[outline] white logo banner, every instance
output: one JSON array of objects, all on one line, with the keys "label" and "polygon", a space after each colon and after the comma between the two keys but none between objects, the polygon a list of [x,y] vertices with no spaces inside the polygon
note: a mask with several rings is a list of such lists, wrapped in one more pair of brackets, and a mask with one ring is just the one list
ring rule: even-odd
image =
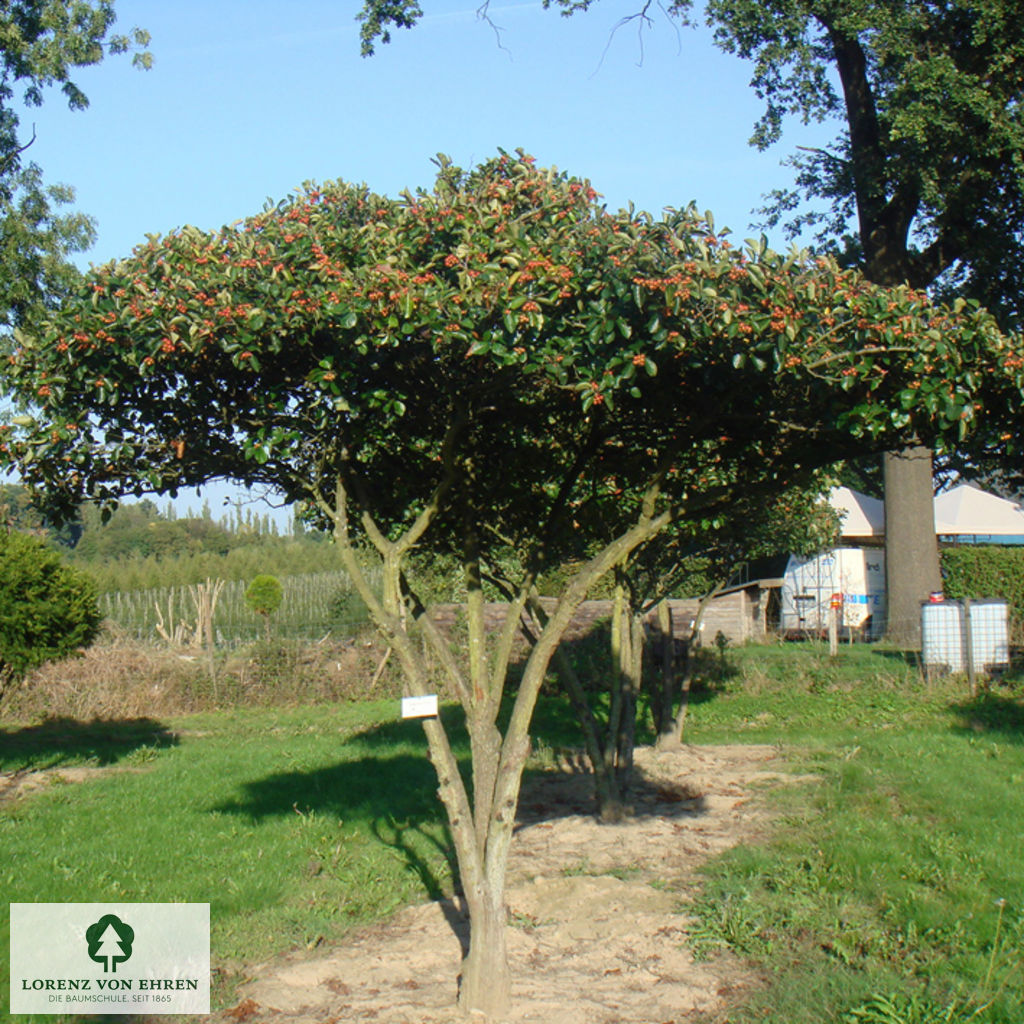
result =
[{"label": "white logo banner", "polygon": [[209,904],[127,903],[10,903],[10,1014],[208,1014],[210,998]]}]

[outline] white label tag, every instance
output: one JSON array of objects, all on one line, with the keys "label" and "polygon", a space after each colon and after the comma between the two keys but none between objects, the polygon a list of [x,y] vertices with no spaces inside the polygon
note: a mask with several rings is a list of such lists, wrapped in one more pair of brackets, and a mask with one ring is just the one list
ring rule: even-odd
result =
[{"label": "white label tag", "polygon": [[412,718],[435,717],[438,713],[438,699],[436,695],[405,697],[401,699],[401,712],[402,718]]}]

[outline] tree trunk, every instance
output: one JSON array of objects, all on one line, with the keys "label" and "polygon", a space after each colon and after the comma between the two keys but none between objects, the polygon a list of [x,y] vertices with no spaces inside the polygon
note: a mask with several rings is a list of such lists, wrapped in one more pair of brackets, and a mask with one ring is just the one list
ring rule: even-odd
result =
[{"label": "tree trunk", "polygon": [[693,676],[693,650],[699,639],[699,635],[695,629],[686,645],[683,675],[680,690],[680,705],[675,717],[671,720],[669,729],[658,736],[656,743],[656,750],[675,750],[681,747],[688,712],[688,708]]},{"label": "tree trunk", "polygon": [[490,673],[474,540],[469,534],[464,560],[469,590],[470,677],[467,682],[438,631],[424,621],[422,604],[403,592],[402,563],[430,522],[434,506],[429,505],[399,540],[388,539],[365,512],[361,524],[381,559],[382,580],[378,597],[358,562],[349,530],[347,495],[342,480],[338,479],[333,506],[320,494],[318,504],[332,518],[343,562],[379,630],[383,633],[401,663],[408,693],[422,697],[433,690],[424,651],[411,634],[406,599],[429,644],[441,655],[439,660],[466,713],[466,724],[471,737],[473,794],[472,803],[440,717],[423,718],[430,756],[438,778],[438,793],[445,808],[470,920],[470,946],[461,977],[459,1003],[464,1012],[493,1020],[505,1016],[511,1001],[506,937],[505,878],[523,772],[530,744],[529,726],[549,665],[572,619],[594,583],[673,519],[670,509],[655,514],[656,487],[647,496],[638,522],[591,558],[569,582],[532,646],[501,738],[495,724],[506,680],[513,638],[535,582],[530,573],[525,576],[496,643]]},{"label": "tree trunk", "polygon": [[[708,592],[701,599],[687,639],[679,708],[675,716],[670,718],[665,727],[660,731],[655,744],[657,750],[672,750],[681,747],[687,714],[693,674],[693,652],[699,641],[705,612],[724,585],[724,581],[717,584]],[[668,713],[671,715],[671,704]]]},{"label": "tree trunk", "polygon": [[476,893],[467,897],[471,924],[469,950],[463,961],[459,987],[459,1007],[466,1014],[480,1015],[489,1020],[498,1020],[507,1015],[511,1002],[511,978],[508,960],[506,935],[507,913],[502,893],[483,880]]},{"label": "tree trunk", "polygon": [[918,445],[898,453],[889,453],[884,456],[886,584],[887,614],[886,639],[904,648],[921,649],[921,602],[927,600],[929,593],[942,587],[934,522],[932,467],[932,452]]},{"label": "tree trunk", "polygon": [[604,748],[604,785],[597,787],[599,821],[615,824],[628,816],[631,810],[627,794],[632,766],[635,737],[636,696],[640,683],[639,674],[642,667],[643,645],[643,626],[635,611],[628,590],[620,584],[617,588],[611,630],[612,689],[609,712],[608,731]]},{"label": "tree trunk", "polygon": [[642,683],[646,638],[643,616],[634,609],[624,624],[624,629],[629,631],[629,645],[623,665],[623,713],[620,720],[617,766],[621,790],[625,793],[628,789],[634,761],[637,702]]},{"label": "tree trunk", "polygon": [[583,735],[585,749],[594,772],[595,790],[595,814],[601,819],[603,808],[622,804],[622,795],[617,790],[618,783],[615,774],[607,770],[604,755],[604,747],[597,722],[587,699],[586,693],[572,664],[563,648],[559,647],[555,653],[554,659],[560,679],[568,695]]},{"label": "tree trunk", "polygon": [[657,685],[652,678],[651,691],[655,729],[658,736],[671,730],[673,704],[676,692],[674,628],[671,607],[667,598],[659,602],[657,608],[657,618],[660,647],[660,671]]}]

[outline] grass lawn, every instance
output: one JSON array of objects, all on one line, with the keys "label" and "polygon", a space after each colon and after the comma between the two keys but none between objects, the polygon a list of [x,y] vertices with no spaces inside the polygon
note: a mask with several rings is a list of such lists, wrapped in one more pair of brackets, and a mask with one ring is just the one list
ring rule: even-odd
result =
[{"label": "grass lawn", "polygon": [[[60,784],[59,776],[44,790],[0,807],[0,873],[4,902],[194,901],[211,903],[214,1000],[230,999],[231,978],[242,964],[285,950],[333,940],[354,925],[381,917],[403,904],[451,891],[452,876],[434,778],[419,725],[395,721],[396,703],[271,710],[235,710],[162,723],[145,722],[89,727],[13,728],[0,732],[0,769],[9,770],[27,766],[64,767],[105,764],[114,769],[82,782]],[[1,1003],[7,1003],[8,927],[0,929]]]},{"label": "grass lawn", "polygon": [[728,657],[734,675],[693,710],[689,740],[694,743],[742,740],[778,743],[800,772],[811,773],[820,781],[774,794],[782,822],[771,844],[737,849],[708,865],[698,909],[697,949],[708,955],[726,947],[768,970],[772,983],[729,1021],[765,1024],[934,1024],[969,1021],[1014,1024],[1024,1021],[1024,708],[1020,690],[1005,686],[971,701],[962,681],[925,684],[916,672],[883,651],[866,647],[843,650],[836,665],[818,648],[739,649]]},{"label": "grass lawn", "polygon": [[[734,851],[708,865],[696,911],[696,948],[709,957],[726,947],[768,970],[772,982],[729,1020],[786,1024],[923,1024],[1024,1021],[1024,699],[1010,687],[970,702],[959,683],[926,685],[903,660],[870,647],[844,648],[834,664],[818,646],[783,645],[727,651],[712,687],[695,693],[688,724],[688,741],[777,743],[797,771],[818,780],[770,795],[780,808],[780,825],[770,845]],[[54,768],[59,774],[44,789],[0,806],[0,871],[5,901],[198,901],[211,903],[215,1003],[231,1005],[233,979],[245,964],[292,948],[313,948],[404,904],[452,891],[450,852],[420,726],[397,721],[396,702],[271,709],[242,709],[156,722],[84,723],[69,721],[0,728],[0,769]],[[555,746],[572,741],[563,717],[549,701],[537,718],[537,738]],[[0,922],[0,991],[7,992],[8,929]],[[112,770],[61,785],[59,772],[99,765]]]}]

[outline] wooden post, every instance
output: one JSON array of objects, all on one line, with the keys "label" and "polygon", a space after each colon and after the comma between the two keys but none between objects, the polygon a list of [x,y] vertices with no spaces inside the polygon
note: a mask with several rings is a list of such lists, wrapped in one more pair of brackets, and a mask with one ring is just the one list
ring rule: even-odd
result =
[{"label": "wooden post", "polygon": [[962,602],[964,619],[964,634],[966,667],[970,691],[972,697],[976,696],[977,686],[973,647],[973,636],[971,602],[970,598],[964,598]]},{"label": "wooden post", "polygon": [[829,643],[829,652],[831,657],[834,658],[838,656],[838,621],[843,599],[841,594],[831,594],[829,613],[828,625]]}]

